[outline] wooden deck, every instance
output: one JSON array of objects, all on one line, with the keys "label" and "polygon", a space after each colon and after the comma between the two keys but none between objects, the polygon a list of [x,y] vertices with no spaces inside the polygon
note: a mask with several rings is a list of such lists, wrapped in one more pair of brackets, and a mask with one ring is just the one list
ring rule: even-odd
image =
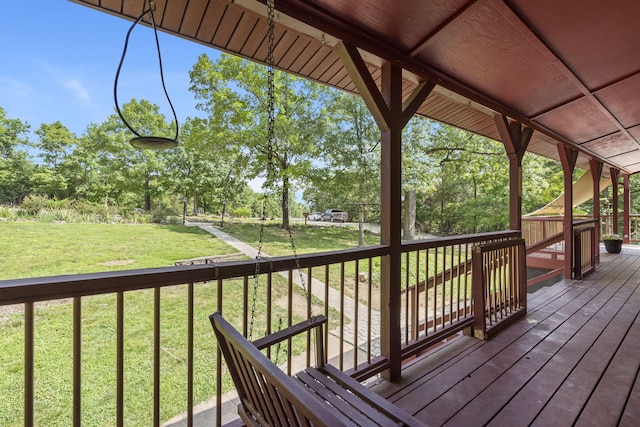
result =
[{"label": "wooden deck", "polygon": [[640,426],[640,408],[640,251],[629,248],[618,255],[602,254],[598,270],[583,281],[567,280],[529,295],[528,317],[508,328],[489,341],[479,341],[471,337],[464,337],[403,369],[403,381],[397,384],[381,383],[374,386],[374,390],[429,425],[474,426],[519,426],[523,425],[548,426],[590,425],[599,426]]}]

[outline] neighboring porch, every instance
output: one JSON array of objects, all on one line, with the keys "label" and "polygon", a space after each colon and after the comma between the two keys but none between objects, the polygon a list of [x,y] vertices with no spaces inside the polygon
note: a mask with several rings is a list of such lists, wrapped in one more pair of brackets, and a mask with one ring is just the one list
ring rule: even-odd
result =
[{"label": "neighboring porch", "polygon": [[541,426],[560,425],[635,426],[640,424],[640,389],[639,385],[640,351],[640,250],[626,245],[621,255],[602,254],[598,271],[581,281],[565,280],[529,295],[527,316],[489,341],[482,341],[466,336],[436,350],[403,369],[402,379],[397,384],[381,383],[373,387],[377,392],[429,425],[491,425],[502,426],[537,425]]}]

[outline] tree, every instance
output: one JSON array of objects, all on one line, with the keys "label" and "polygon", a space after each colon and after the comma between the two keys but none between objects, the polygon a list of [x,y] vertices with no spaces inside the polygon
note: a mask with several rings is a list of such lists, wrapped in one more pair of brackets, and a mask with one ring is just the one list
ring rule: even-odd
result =
[{"label": "tree", "polygon": [[12,157],[16,150],[21,145],[28,145],[28,139],[24,136],[30,127],[28,123],[23,122],[19,119],[12,119],[8,118],[4,109],[0,106],[0,157],[7,159]]},{"label": "tree", "polygon": [[173,172],[164,176],[167,185],[175,194],[181,194],[185,197],[191,197],[192,203],[192,213],[197,214],[201,201],[210,208],[215,206],[221,209],[223,204],[235,204],[244,192],[245,182],[233,152],[222,156],[216,147],[206,121],[198,118],[194,119],[189,118],[181,127],[181,145],[174,149],[171,156],[167,157],[167,169]]},{"label": "tree", "polygon": [[407,182],[416,187],[417,199],[421,202],[417,209],[417,215],[428,230],[446,234],[470,233],[503,229],[508,223],[508,209],[503,208],[508,205],[508,164],[507,157],[501,144],[459,129],[420,118],[414,118],[405,131],[403,158],[403,172]]},{"label": "tree", "polygon": [[51,197],[61,199],[75,196],[75,191],[73,179],[73,165],[68,163],[68,157],[72,152],[75,146],[75,135],[71,132],[61,122],[57,121],[51,124],[43,124],[34,132],[40,139],[34,144],[40,151],[40,157],[42,158],[44,167],[40,169],[37,181],[41,191]]},{"label": "tree", "polygon": [[[224,54],[217,62],[213,62],[205,55],[201,55],[190,73],[191,83],[190,89],[200,101],[197,107],[209,115],[209,122],[215,147],[225,153],[234,153],[236,161],[245,166],[245,177],[250,179],[262,176],[269,191],[279,190],[281,195],[282,225],[285,229],[289,227],[289,201],[292,182],[305,178],[312,165],[312,160],[318,152],[316,143],[321,134],[323,124],[322,113],[318,100],[324,90],[317,84],[275,71],[274,122],[269,124],[267,78],[266,69],[261,65],[243,60],[237,57]],[[274,137],[270,144],[267,130],[273,125]],[[272,172],[267,174],[268,165],[272,166]]]},{"label": "tree", "polygon": [[20,146],[29,144],[26,134],[29,129],[29,125],[19,119],[12,119],[8,118],[4,109],[0,106],[0,202],[21,203],[23,199],[32,191],[32,185],[31,181],[35,168],[28,154],[24,151],[19,149]]},{"label": "tree", "polygon": [[[348,210],[352,218],[359,218],[365,206],[378,205],[380,200],[379,177],[379,149],[380,133],[374,120],[362,99],[353,95],[338,91],[331,90],[326,105],[326,136],[321,139],[322,159],[316,160],[317,166],[309,174],[310,185],[304,193],[304,197],[312,206],[323,207],[335,207]],[[364,245],[363,227],[360,226],[360,244]]]},{"label": "tree", "polygon": [[[130,146],[129,139],[133,136],[117,114],[113,114],[103,123],[90,126],[84,136],[82,147],[85,162],[95,167],[94,176],[97,181],[95,190],[102,193],[106,205],[111,197],[116,203],[131,206],[143,206],[145,210],[151,210],[153,200],[160,200],[168,190],[161,185],[161,177],[167,173],[165,166],[166,158],[171,155],[171,150],[164,151],[142,150]],[[127,120],[141,135],[172,136],[174,124],[166,122],[164,115],[159,113],[159,107],[145,100],[138,101],[134,99],[123,105],[121,110]]]}]

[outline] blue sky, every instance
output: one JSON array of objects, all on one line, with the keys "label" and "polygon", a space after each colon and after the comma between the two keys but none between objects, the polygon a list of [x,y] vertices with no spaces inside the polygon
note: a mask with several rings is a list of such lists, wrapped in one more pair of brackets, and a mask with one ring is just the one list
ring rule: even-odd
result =
[{"label": "blue sky", "polygon": [[[66,0],[3,0],[0,4],[0,47],[2,62],[0,69],[0,104],[9,118],[18,118],[29,123],[33,132],[43,123],[61,122],[77,135],[81,135],[89,124],[101,122],[115,112],[113,98],[113,82],[130,22]],[[118,99],[121,106],[132,98],[146,99],[160,106],[161,112],[170,119],[172,114],[162,91],[152,30],[138,25],[132,33],[118,88]],[[188,73],[200,54],[205,53],[215,59],[220,52],[201,45],[159,32],[166,85],[180,122],[188,116],[197,116],[193,94],[188,91],[189,79]]]}]

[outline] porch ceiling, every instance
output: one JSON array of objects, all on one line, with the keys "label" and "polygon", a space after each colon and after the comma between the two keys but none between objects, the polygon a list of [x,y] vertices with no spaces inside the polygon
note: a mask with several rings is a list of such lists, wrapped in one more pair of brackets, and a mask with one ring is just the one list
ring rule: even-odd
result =
[{"label": "porch ceiling", "polygon": [[[360,0],[277,0],[275,61],[278,68],[347,91],[358,93],[334,47],[342,41],[359,47],[375,80],[379,83],[381,60],[391,61],[405,68],[404,94],[407,98],[419,81],[428,80],[438,85],[418,110],[418,114],[497,140],[501,140],[493,120],[493,114],[503,114],[536,129],[528,150],[558,160],[556,144],[562,142],[580,149],[578,167],[588,168],[588,157],[595,157],[628,173],[640,172],[640,26],[636,22],[640,16],[640,3],[636,0],[541,0],[534,2],[523,0]],[[260,62],[266,59],[266,24],[264,3],[256,0],[157,0],[156,22],[161,30],[228,52]],[[141,13],[145,0],[71,0],[132,20]]]}]

